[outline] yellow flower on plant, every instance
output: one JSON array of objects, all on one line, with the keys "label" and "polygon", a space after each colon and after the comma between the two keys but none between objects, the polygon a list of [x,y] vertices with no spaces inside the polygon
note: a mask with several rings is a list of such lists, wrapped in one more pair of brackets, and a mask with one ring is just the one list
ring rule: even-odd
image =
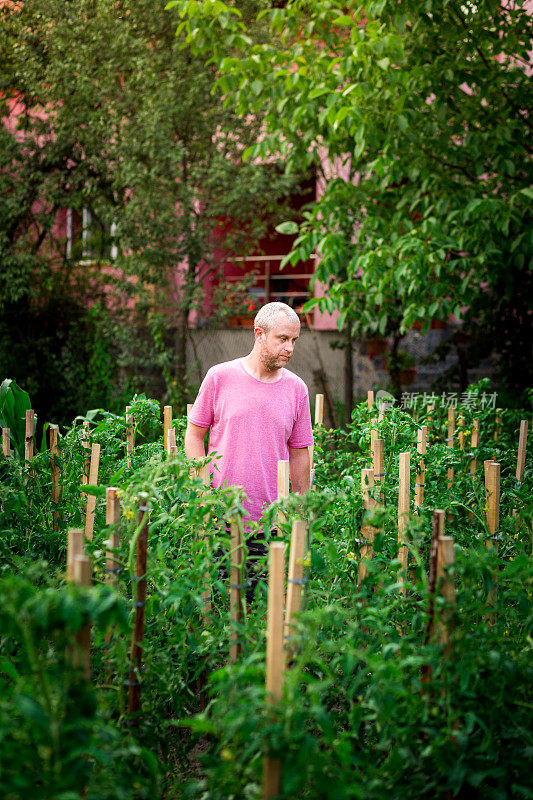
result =
[{"label": "yellow flower on plant", "polygon": [[350,551],[351,552],[348,552],[346,557],[348,561],[355,561],[356,558],[354,553]]},{"label": "yellow flower on plant", "polygon": [[234,760],[234,756],[232,752],[227,748],[223,748],[220,754],[222,759],[226,761],[230,761]]},{"label": "yellow flower on plant", "polygon": [[132,519],[134,516],[134,512],[130,509],[129,509],[125,511],[124,515],[126,519]]},{"label": "yellow flower on plant", "polygon": [[310,566],[311,562],[311,556],[310,552],[308,552],[303,562],[303,566],[305,567]]}]

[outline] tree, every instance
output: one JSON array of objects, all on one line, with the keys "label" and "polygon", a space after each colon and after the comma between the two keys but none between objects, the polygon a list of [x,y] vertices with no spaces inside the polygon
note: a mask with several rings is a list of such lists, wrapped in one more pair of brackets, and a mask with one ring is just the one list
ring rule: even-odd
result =
[{"label": "tree", "polygon": [[[120,251],[114,266],[138,282],[121,281],[117,290],[145,296],[137,311],[144,308],[159,347],[159,357],[168,379],[167,384],[176,386],[174,401],[185,403],[187,386],[186,339],[190,310],[204,302],[206,275],[218,270],[227,253],[242,252],[263,233],[271,216],[277,222],[282,206],[281,199],[295,183],[271,164],[242,163],[238,155],[257,138],[260,118],[245,120],[221,106],[220,90],[214,90],[214,72],[176,38],[174,17],[152,0],[36,0],[32,3],[16,2],[0,8],[2,51],[6,58],[0,71],[4,101],[18,104],[17,128],[4,126],[0,141],[1,176],[4,186],[0,241],[8,266],[2,277],[5,300],[11,302],[42,303],[46,282],[61,286],[80,271],[78,260],[57,237],[53,226],[59,208],[89,209],[92,222],[91,259],[96,266],[108,265],[111,227]],[[176,330],[175,355],[169,352],[169,332]],[[106,271],[103,282],[109,288],[114,272]],[[87,264],[80,270],[89,274],[92,268]]]},{"label": "tree", "polygon": [[[531,104],[531,82],[527,73],[532,22],[523,1],[502,5],[499,0],[478,4],[448,0],[381,0],[362,4],[325,0],[293,2],[267,12],[273,38],[253,47],[246,39],[245,27],[234,12],[230,31],[220,29],[213,3],[179,2],[190,44],[202,50],[209,41],[225,96],[238,110],[266,115],[266,136],[249,151],[252,155],[282,152],[289,169],[342,162],[344,177],[324,175],[325,192],[310,210],[295,243],[293,262],[317,248],[321,258],[316,277],[330,286],[326,297],[311,301],[320,308],[340,310],[339,327],[349,323],[357,333],[392,333],[394,347],[417,319],[427,329],[432,318],[448,319],[452,313],[490,350],[501,354],[508,384],[519,388],[531,382],[531,366],[526,342],[530,341],[532,323],[525,304],[531,284],[531,122],[527,110]],[[236,42],[234,55],[228,56],[213,46],[221,36]]]}]

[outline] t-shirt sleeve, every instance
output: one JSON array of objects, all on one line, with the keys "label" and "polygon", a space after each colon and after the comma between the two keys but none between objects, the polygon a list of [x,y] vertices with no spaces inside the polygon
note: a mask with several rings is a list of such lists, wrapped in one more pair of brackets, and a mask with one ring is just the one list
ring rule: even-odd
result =
[{"label": "t-shirt sleeve", "polygon": [[214,418],[214,382],[212,374],[208,371],[200,387],[198,394],[188,417],[189,422],[200,427],[208,428],[213,424]]},{"label": "t-shirt sleeve", "polygon": [[303,448],[312,446],[314,442],[311,420],[309,399],[307,389],[306,389],[300,403],[297,417],[287,444],[292,448]]}]

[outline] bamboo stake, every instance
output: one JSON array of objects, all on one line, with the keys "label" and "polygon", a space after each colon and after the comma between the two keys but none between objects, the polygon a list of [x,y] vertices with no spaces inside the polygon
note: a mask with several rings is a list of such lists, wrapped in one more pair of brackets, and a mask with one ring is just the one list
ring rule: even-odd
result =
[{"label": "bamboo stake", "polygon": [[10,429],[6,427],[2,429],[2,447],[3,455],[7,458],[11,458],[10,441]]},{"label": "bamboo stake", "polygon": [[358,569],[358,586],[368,576],[368,569],[364,562],[371,559],[373,555],[373,545],[375,530],[373,526],[364,523],[364,513],[377,507],[377,501],[371,496],[370,491],[374,486],[374,473],[373,469],[361,469],[361,487],[363,503],[363,523],[361,527],[361,533],[363,541]]},{"label": "bamboo stake", "polygon": [[67,532],[67,553],[66,578],[69,582],[73,580],[74,570],[74,562],[76,557],[79,556],[84,555],[84,530],[80,528],[70,528]]},{"label": "bamboo stake", "polygon": [[443,612],[437,624],[438,636],[440,643],[444,645],[444,653],[445,657],[449,657],[450,653],[450,618],[452,611],[451,606],[455,605],[455,587],[454,582],[448,571],[453,565],[455,561],[454,545],[454,541],[452,537],[444,536],[440,536],[438,540],[437,571],[437,581],[440,581],[441,591],[447,607]]},{"label": "bamboo stake", "polygon": [[[409,516],[410,500],[410,452],[404,452],[399,454],[399,484],[398,507],[398,541],[399,545],[398,556],[401,565],[400,572],[405,573],[408,567],[408,550],[404,542],[406,542],[406,530]],[[406,595],[405,579],[403,574],[400,574],[399,580],[402,585],[401,594]]]},{"label": "bamboo stake", "polygon": [[118,585],[118,571],[120,567],[116,559],[115,553],[119,546],[119,534],[117,528],[121,515],[121,510],[119,498],[119,490],[115,487],[106,487],[106,514],[105,521],[107,526],[116,526],[111,532],[107,542],[106,559],[106,576],[105,583],[116,586]]},{"label": "bamboo stake", "polygon": [[164,432],[163,439],[164,447],[167,453],[170,453],[169,446],[169,433],[172,427],[172,405],[164,406]]},{"label": "bamboo stake", "polygon": [[[54,507],[58,505],[60,494],[59,480],[60,478],[59,468],[56,461],[58,454],[58,432],[59,430],[57,425],[50,425],[50,456],[51,468],[52,490],[52,503]],[[52,522],[53,530],[57,532],[58,526],[58,513],[57,508],[53,508],[52,515]]]},{"label": "bamboo stake", "polygon": [[[85,449],[90,450],[90,441],[89,422],[84,420],[83,424],[82,439],[82,444]],[[83,485],[87,484],[89,479],[90,461],[90,457],[89,455],[84,461],[81,483]]]},{"label": "bamboo stake", "polygon": [[126,443],[127,465],[128,469],[132,468],[131,467],[131,459],[130,457],[134,447],[134,431],[132,422],[133,418],[131,412],[131,406],[126,406],[126,421],[127,425],[126,434]]},{"label": "bamboo stake", "polygon": [[[88,540],[92,542],[94,526],[96,499],[96,495],[88,494],[86,502],[85,535]],[[100,453],[100,444],[93,442],[91,449],[91,454],[89,476],[89,485],[93,486],[97,484],[98,480],[98,476]]]},{"label": "bamboo stake", "polygon": [[470,474],[474,476],[477,470],[478,463],[476,458],[479,441],[480,424],[479,419],[474,419],[472,424],[471,443],[471,447],[472,455],[470,463]]},{"label": "bamboo stake", "polygon": [[[289,461],[281,460],[277,462],[277,497],[278,501],[285,497],[289,496],[290,489],[289,478],[290,480]],[[286,520],[284,513],[280,511],[278,513],[278,523],[283,524]]]},{"label": "bamboo stake", "polygon": [[324,394],[317,393],[315,400],[315,425],[323,424],[324,400]]},{"label": "bamboo stake", "polygon": [[368,410],[371,411],[374,404],[374,391],[372,390],[368,390],[367,393],[367,400]]},{"label": "bamboo stake", "polygon": [[301,520],[294,520],[292,527],[289,560],[288,578],[286,602],[285,639],[289,638],[291,634],[291,625],[295,615],[300,611],[304,582],[304,565],[307,537],[307,526],[305,522]]},{"label": "bamboo stake", "polygon": [[231,556],[230,579],[229,596],[230,618],[230,662],[235,663],[238,659],[242,651],[242,646],[239,640],[239,634],[237,627],[242,623],[242,591],[243,587],[242,578],[243,554],[241,536],[239,527],[236,522],[232,521],[230,526],[231,536]]},{"label": "bamboo stake", "polygon": [[25,461],[29,464],[33,457],[34,449],[34,443],[33,439],[35,430],[35,413],[33,409],[26,409],[26,416],[25,439]]},{"label": "bamboo stake", "polygon": [[[85,680],[90,680],[90,658],[91,636],[91,622],[85,622],[76,634],[76,648],[74,652],[74,665],[82,668]],[[84,586],[90,586],[92,581],[91,578],[91,567],[90,558],[85,555],[76,555],[74,559],[72,582]]]},{"label": "bamboo stake", "polygon": [[148,534],[148,507],[143,499],[139,507],[138,525],[141,529],[137,540],[135,578],[136,591],[135,618],[130,655],[130,661],[128,705],[128,714],[137,716],[130,723],[136,725],[139,721],[138,715],[140,708],[141,687],[140,678],[144,633],[146,589],[147,556]]},{"label": "bamboo stake", "polygon": [[[454,445],[455,423],[455,409],[450,406],[448,410],[447,442],[447,447],[453,450]],[[447,485],[448,491],[452,487],[454,479],[454,470],[451,466],[447,471]]]},{"label": "bamboo stake", "polygon": [[[266,668],[266,683],[267,703],[272,706],[281,699],[283,687],[284,655],[283,648],[283,609],[285,565],[285,544],[278,542],[271,542],[269,550],[269,563],[267,623]],[[266,755],[263,762],[263,798],[267,800],[279,795],[281,772],[281,766],[279,760],[273,759]]]},{"label": "bamboo stake", "polygon": [[[419,507],[423,505],[424,499],[425,477],[425,464],[422,458],[420,460],[420,472],[416,475],[415,484],[415,494],[414,503],[415,507]],[[422,426],[419,430],[417,436],[417,453],[421,456],[425,455],[427,451],[427,426]]]}]

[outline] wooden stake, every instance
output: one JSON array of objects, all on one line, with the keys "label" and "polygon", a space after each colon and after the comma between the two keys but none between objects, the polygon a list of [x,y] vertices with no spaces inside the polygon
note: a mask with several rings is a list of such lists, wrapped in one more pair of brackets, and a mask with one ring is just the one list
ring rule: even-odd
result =
[{"label": "wooden stake", "polygon": [[301,520],[294,520],[292,527],[289,560],[288,578],[286,602],[285,639],[289,638],[291,634],[291,625],[295,615],[299,612],[301,605],[301,599],[303,590],[304,572],[304,563],[306,551],[307,535],[307,526],[305,522]]},{"label": "wooden stake", "polygon": [[[203,605],[203,611],[204,621],[207,622],[211,609],[211,579],[210,572],[206,571],[204,574],[204,587],[202,595]],[[210,487],[211,477],[209,465],[206,465],[199,470],[199,475],[206,489]],[[201,531],[200,536],[207,546],[208,537],[205,531]]]},{"label": "wooden stake", "polygon": [[444,646],[444,651],[445,657],[449,657],[450,653],[450,616],[452,612],[451,606],[455,605],[455,588],[454,581],[448,573],[448,569],[453,565],[455,560],[454,547],[454,541],[452,537],[445,536],[441,536],[438,540],[437,575],[437,581],[440,581],[441,591],[446,603],[447,608],[442,612],[437,625],[437,629],[439,640]]},{"label": "wooden stake", "polygon": [[134,430],[132,422],[133,418],[131,412],[131,406],[126,406],[126,421],[127,425],[126,434],[126,443],[127,465],[128,469],[132,468],[131,467],[131,460],[130,456],[133,451],[134,447]]},{"label": "wooden stake", "polygon": [[[93,535],[96,500],[96,496],[89,494],[86,501],[85,535],[88,540],[92,541]],[[89,476],[89,485],[95,486],[98,481],[98,476],[100,453],[100,444],[93,442],[91,449],[91,454]]]},{"label": "wooden stake", "polygon": [[500,413],[502,410],[501,408],[497,408],[496,411],[495,421],[494,440],[495,442],[498,441],[500,432],[501,432],[501,418]]},{"label": "wooden stake", "polygon": [[[90,451],[90,439],[89,422],[84,420],[83,424],[82,439],[82,444],[85,449]],[[87,484],[89,479],[90,461],[90,456],[88,455],[84,462],[83,471],[81,480],[81,484],[83,485]]]},{"label": "wooden stake", "polygon": [[487,504],[486,519],[488,532],[487,547],[497,546],[497,538],[499,526],[500,504],[500,464],[491,461],[485,464],[485,478]]},{"label": "wooden stake", "polygon": [[[425,477],[425,465],[422,457],[420,460],[420,472],[416,475],[415,486],[415,494],[414,503],[415,507],[419,507],[423,505],[424,499]],[[426,455],[427,441],[427,426],[422,426],[419,430],[417,436],[417,453],[421,456]]]},{"label": "wooden stake", "polygon": [[26,409],[26,416],[25,439],[25,460],[28,464],[32,460],[34,451],[34,440],[33,440],[35,429],[35,413],[33,409]]},{"label": "wooden stake", "polygon": [[[454,445],[455,423],[455,409],[450,406],[448,410],[447,442],[447,447],[453,450]],[[447,471],[447,485],[448,491],[452,487],[454,479],[454,470],[451,466]]]},{"label": "wooden stake", "polygon": [[361,469],[361,487],[363,503],[363,522],[361,528],[361,532],[363,543],[361,549],[360,559],[358,569],[358,586],[368,576],[368,569],[364,562],[370,560],[373,555],[373,544],[375,532],[375,527],[365,524],[364,519],[364,513],[371,510],[378,506],[375,498],[371,496],[370,491],[374,486],[374,473],[373,469]]},{"label": "wooden stake", "polygon": [[[144,633],[146,588],[148,529],[148,521],[149,515],[148,508],[145,502],[141,502],[139,509],[138,525],[142,526],[137,541],[135,577],[136,591],[135,618],[130,655],[129,689],[128,700],[128,713],[132,715],[138,715],[140,708],[141,687],[140,678]],[[135,726],[140,719],[136,716],[132,721]]]},{"label": "wooden stake", "polygon": [[176,433],[174,428],[171,428],[167,434],[167,440],[166,447],[167,457],[176,456],[177,452]]},{"label": "wooden stake", "polygon": [[11,458],[10,441],[10,429],[6,427],[2,429],[2,449],[3,455],[7,458]]},{"label": "wooden stake", "polygon": [[[57,425],[50,425],[49,431],[50,433],[50,456],[51,468],[52,490],[52,503],[54,507],[59,503],[60,489],[59,483],[60,477],[59,468],[56,461],[58,454],[58,432],[59,430]],[[52,522],[53,530],[57,532],[58,526],[58,512],[56,508],[53,508],[52,515]]]},{"label": "wooden stake", "polygon": [[172,421],[172,406],[168,405],[164,407],[164,434],[163,439],[164,447],[167,453],[170,453],[169,446],[169,433],[172,428],[173,430]]},{"label": "wooden stake", "polygon": [[[76,634],[76,647],[74,653],[74,665],[82,667],[84,678],[90,681],[90,658],[91,636],[91,626],[90,622],[86,622]],[[90,558],[85,555],[76,555],[74,560],[72,582],[85,586],[91,586],[91,567]]]},{"label": "wooden stake", "polygon": [[242,578],[243,555],[240,529],[237,523],[232,521],[230,526],[231,534],[231,561],[230,576],[229,601],[230,611],[230,661],[234,663],[237,661],[242,649],[237,628],[242,621],[242,591],[243,587]]},{"label": "wooden stake", "polygon": [[[285,544],[278,542],[271,542],[269,550],[269,565],[268,588],[266,666],[266,681],[267,703],[273,705],[282,698],[284,663],[283,632],[283,610],[285,566]],[[279,760],[273,759],[266,755],[263,762],[263,798],[267,800],[278,795],[280,789],[281,767]]]},{"label": "wooden stake", "polygon": [[106,559],[106,576],[105,583],[116,586],[118,585],[118,570],[120,565],[116,559],[115,551],[118,550],[120,542],[117,528],[121,515],[121,508],[119,498],[119,490],[115,487],[106,487],[106,516],[105,521],[108,526],[116,526],[111,532],[107,542]]},{"label": "wooden stake", "polygon": [[[405,573],[408,567],[408,550],[404,543],[406,540],[406,529],[408,524],[410,505],[410,452],[404,452],[399,454],[399,485],[398,508],[398,541],[399,545],[398,556],[401,565],[400,572]],[[404,575],[401,574],[399,579],[402,586],[401,592],[405,597],[406,591],[404,580]]]},{"label": "wooden stake", "polygon": [[474,419],[472,424],[471,443],[471,447],[472,455],[470,463],[470,474],[473,475],[476,473],[478,464],[476,455],[479,442],[479,438],[480,424],[479,419]]},{"label": "wooden stake", "polygon": [[373,458],[374,456],[375,444],[375,440],[379,438],[379,433],[376,429],[372,428],[370,432],[370,454]]},{"label": "wooden stake", "polygon": [[[281,460],[277,462],[277,497],[278,501],[285,497],[288,497],[290,492],[290,482],[289,461]],[[285,521],[285,515],[280,511],[278,514],[278,520],[279,524],[283,524]]]},{"label": "wooden stake", "polygon": [[528,420],[522,420],[520,424],[520,429],[517,461],[516,474],[516,479],[518,482],[522,482],[524,473],[527,441],[528,425]]},{"label": "wooden stake", "polygon": [[67,532],[67,554],[66,577],[69,582],[73,580],[74,574],[74,566],[75,558],[78,556],[84,555],[84,530],[80,528],[70,528]]},{"label": "wooden stake", "polygon": [[315,425],[323,424],[324,400],[324,394],[316,394],[315,403]]},{"label": "wooden stake", "polygon": [[[374,482],[376,483],[383,484],[385,479],[384,464],[384,440],[376,437],[373,441],[373,464]],[[380,494],[380,502],[384,501],[384,495],[382,491]]]},{"label": "wooden stake", "polygon": [[368,390],[367,395],[367,400],[368,410],[371,411],[374,404],[374,391],[372,390]]},{"label": "wooden stake", "polygon": [[463,451],[464,449],[464,440],[465,432],[464,434],[465,426],[464,417],[459,415],[458,422],[458,437],[460,450]]}]

